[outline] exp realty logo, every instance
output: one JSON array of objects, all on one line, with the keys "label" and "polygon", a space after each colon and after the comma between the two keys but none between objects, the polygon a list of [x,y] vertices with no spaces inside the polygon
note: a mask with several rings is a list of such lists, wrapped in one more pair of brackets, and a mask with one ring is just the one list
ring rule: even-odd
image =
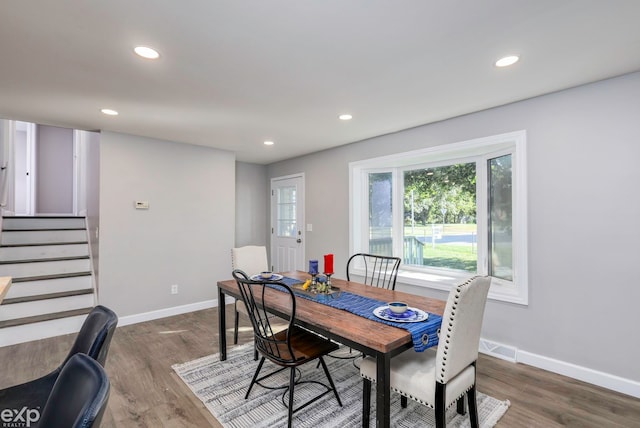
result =
[{"label": "exp realty logo", "polygon": [[25,406],[20,409],[4,409],[0,411],[0,420],[2,428],[16,428],[31,427],[33,423],[38,421],[41,415],[39,409],[30,409]]}]

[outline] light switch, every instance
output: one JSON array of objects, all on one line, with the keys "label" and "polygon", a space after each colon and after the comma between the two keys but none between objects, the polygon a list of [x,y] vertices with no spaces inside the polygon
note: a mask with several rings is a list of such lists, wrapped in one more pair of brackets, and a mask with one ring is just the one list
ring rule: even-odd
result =
[{"label": "light switch", "polygon": [[312,232],[312,224],[307,224],[306,227],[306,231],[308,232]]},{"label": "light switch", "polygon": [[149,209],[149,202],[147,201],[135,201],[135,208],[138,209]]}]

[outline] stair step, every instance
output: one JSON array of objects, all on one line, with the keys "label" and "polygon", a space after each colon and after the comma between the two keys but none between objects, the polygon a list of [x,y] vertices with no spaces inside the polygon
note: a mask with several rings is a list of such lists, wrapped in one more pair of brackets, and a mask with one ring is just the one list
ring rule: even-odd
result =
[{"label": "stair step", "polygon": [[49,320],[24,324],[13,326],[7,326],[4,328],[0,328],[0,347],[7,346],[52,337],[68,334],[73,334],[79,331],[91,308],[87,308],[85,313],[73,316],[67,316],[65,313],[63,317]]},{"label": "stair step", "polygon": [[85,218],[83,217],[46,216],[38,216],[36,217],[3,217],[3,230],[31,230],[54,229],[85,229]]},{"label": "stair step", "polygon": [[1,305],[8,305],[20,303],[23,303],[41,300],[52,299],[75,296],[79,295],[92,294],[94,289],[89,288],[87,289],[79,289],[66,291],[35,295],[26,296],[9,298],[5,298]]},{"label": "stair step", "polygon": [[7,293],[4,299],[17,298],[38,295],[49,293],[58,293],[68,291],[85,289],[93,287],[91,275],[85,272],[83,275],[70,276],[66,275],[62,277],[49,279],[14,282]]},{"label": "stair step", "polygon": [[91,271],[90,260],[88,256],[83,257],[65,258],[50,260],[40,260],[28,262],[24,261],[10,262],[0,264],[0,276],[10,276],[17,280],[28,277],[38,277],[52,275],[57,275],[78,272]]},{"label": "stair step", "polygon": [[5,304],[0,305],[0,322],[3,321],[17,320],[39,316],[45,316],[49,314],[75,310],[95,305],[94,304],[94,297],[93,293],[88,293],[55,298],[41,299],[19,303]]},{"label": "stair step", "polygon": [[12,280],[13,284],[34,281],[39,281],[56,279],[78,277],[91,276],[91,271],[84,271],[82,272],[73,272],[62,274],[46,275],[29,277],[13,278]]},{"label": "stair step", "polygon": [[20,265],[24,265],[30,263],[55,262],[75,260],[80,260],[89,259],[89,255],[81,255],[79,256],[67,256],[44,258],[37,258],[14,260],[9,260],[5,261],[0,259],[0,265],[13,265],[11,264]]},{"label": "stair step", "polygon": [[4,244],[0,245],[0,249],[19,248],[37,247],[50,246],[62,246],[80,244],[88,244],[87,240],[82,241],[70,242],[55,242],[35,243],[31,243],[9,244]]},{"label": "stair step", "polygon": [[[84,307],[71,310],[68,310],[57,312],[25,317],[0,321],[0,329],[16,326],[20,326],[29,324],[38,323],[66,318],[75,317],[88,314],[94,307]],[[6,346],[1,343],[0,341],[0,346]]]},{"label": "stair step", "polygon": [[89,248],[87,243],[71,243],[73,244],[26,245],[6,246],[0,247],[0,263],[4,263],[12,261],[43,259],[49,259],[65,257],[77,257],[89,255]]},{"label": "stair step", "polygon": [[45,244],[56,243],[87,242],[86,229],[82,229],[58,230],[4,230],[1,235],[1,239],[0,243],[2,246],[9,245]]}]

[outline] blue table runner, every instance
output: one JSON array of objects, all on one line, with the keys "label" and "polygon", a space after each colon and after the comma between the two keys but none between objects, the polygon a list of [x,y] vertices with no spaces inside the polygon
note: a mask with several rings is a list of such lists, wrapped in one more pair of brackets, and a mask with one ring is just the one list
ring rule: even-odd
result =
[{"label": "blue table runner", "polygon": [[[407,330],[411,334],[415,351],[422,352],[427,348],[438,345],[438,331],[441,325],[442,317],[433,313],[429,313],[428,320],[421,322],[408,323],[387,321],[377,317],[373,313],[374,309],[387,304],[386,302],[344,291],[334,294],[319,294],[311,296],[305,293],[299,292],[292,286],[304,282],[296,278],[284,277],[279,281],[292,288],[294,292],[297,296],[339,309],[344,310],[371,320]],[[274,284],[268,284],[274,288],[279,288]]]}]

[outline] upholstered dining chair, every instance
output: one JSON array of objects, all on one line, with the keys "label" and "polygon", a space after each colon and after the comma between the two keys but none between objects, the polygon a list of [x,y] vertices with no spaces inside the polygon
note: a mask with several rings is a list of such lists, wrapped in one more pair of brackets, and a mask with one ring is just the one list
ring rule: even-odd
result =
[{"label": "upholstered dining chair", "polygon": [[109,398],[110,385],[108,377],[104,369],[96,360],[82,353],[78,353],[71,357],[63,367],[54,385],[38,422],[38,427],[49,428],[84,428],[99,427]]},{"label": "upholstered dining chair", "polygon": [[363,277],[363,283],[368,285],[386,289],[395,290],[397,276],[401,260],[397,257],[376,255],[364,253],[356,253],[351,256],[347,263],[347,280],[350,281],[355,269],[360,270],[354,274]]},{"label": "upholstered dining chair", "polygon": [[[232,266],[232,270],[238,269],[244,271],[250,276],[266,271],[270,271],[268,263],[266,246],[243,246],[245,247],[232,248],[231,252]],[[236,299],[234,313],[234,344],[238,344],[239,318],[239,312],[248,316],[248,312],[243,301]]]},{"label": "upholstered dining chair", "polygon": [[104,366],[112,337],[116,328],[118,320],[117,316],[112,310],[100,305],[93,308],[87,316],[69,352],[61,365],[46,375],[31,381],[0,390],[0,409],[21,409],[25,406],[29,408],[38,408],[43,409],[57,379],[66,363],[77,353],[83,353],[94,359],[100,364]]},{"label": "upholstered dining chair", "polygon": [[[290,287],[281,282],[273,281],[252,281],[242,270],[233,270],[233,276],[237,283],[248,310],[248,314],[253,326],[256,348],[262,356],[244,398],[248,398],[254,385],[282,370],[290,368],[289,384],[282,397],[283,402],[288,408],[288,427],[292,427],[292,417],[295,412],[315,402],[332,391],[339,405],[343,405],[323,357],[330,352],[338,349],[338,345],[326,339],[296,325],[296,298]],[[296,385],[310,382],[296,379],[296,367],[317,359],[320,363],[330,386],[313,381],[313,383],[323,385],[325,390],[315,397],[294,408],[294,392]],[[268,315],[266,308],[260,306],[269,284],[276,284],[282,287],[283,294],[287,296],[288,307],[285,311],[288,319],[288,327],[284,330],[274,330],[271,325],[271,319]],[[264,376],[259,377],[266,359],[281,368]],[[288,390],[289,396],[287,405],[284,398]]]},{"label": "upholstered dining chair", "polygon": [[[483,276],[476,276],[450,290],[444,313],[437,350],[429,349],[420,353],[410,349],[391,359],[390,378],[390,388],[402,395],[401,402],[402,407],[406,407],[408,397],[435,410],[436,428],[445,428],[445,412],[455,401],[458,413],[465,414],[464,397],[466,393],[468,404],[471,427],[479,428],[476,398],[476,365],[482,321],[491,278]],[[369,427],[371,382],[376,380],[376,359],[371,357],[365,357],[361,363],[360,373],[363,378],[363,426]]]}]

